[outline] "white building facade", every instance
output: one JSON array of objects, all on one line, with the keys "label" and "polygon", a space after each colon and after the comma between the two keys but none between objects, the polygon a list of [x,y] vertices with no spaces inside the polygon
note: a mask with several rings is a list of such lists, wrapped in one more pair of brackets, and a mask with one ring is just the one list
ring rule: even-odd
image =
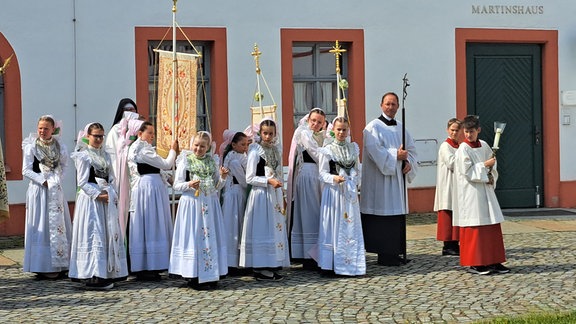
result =
[{"label": "white building facade", "polygon": [[[576,22],[572,15],[576,10],[576,2],[569,0],[549,2],[519,1],[455,0],[433,1],[418,0],[306,1],[223,0],[210,2],[179,0],[177,4],[177,21],[185,35],[178,33],[179,46],[188,50],[187,37],[202,51],[206,91],[201,93],[200,125],[208,125],[219,145],[224,129],[243,130],[251,121],[249,109],[254,97],[256,74],[252,53],[254,42],[259,44],[261,67],[279,108],[278,115],[284,148],[289,147],[295,120],[312,107],[319,106],[332,113],[335,93],[334,56],[328,51],[337,39],[347,51],[342,57],[342,71],[350,86],[347,93],[353,140],[361,143],[363,126],[380,114],[380,99],[385,92],[394,91],[402,97],[402,78],[407,73],[410,84],[405,103],[405,124],[417,141],[421,163],[416,181],[410,185],[410,211],[432,211],[436,172],[435,160],[437,147],[446,137],[446,120],[477,113],[483,123],[484,139],[491,143],[493,138],[492,121],[504,119],[508,124],[500,142],[499,169],[506,174],[499,194],[505,207],[533,207],[537,205],[549,207],[576,207],[576,151],[572,140],[576,135]],[[0,6],[0,64],[13,54],[10,66],[0,78],[0,112],[3,122],[1,133],[7,172],[11,219],[0,225],[0,235],[23,234],[27,181],[22,176],[22,139],[35,130],[39,115],[50,114],[63,121],[63,141],[72,151],[77,131],[90,121],[99,122],[110,128],[118,101],[125,97],[134,98],[143,116],[154,116],[152,50],[161,42],[165,49],[171,49],[172,0],[30,1],[4,0]],[[75,199],[75,174],[72,166],[66,177],[66,196],[72,204]]]}]

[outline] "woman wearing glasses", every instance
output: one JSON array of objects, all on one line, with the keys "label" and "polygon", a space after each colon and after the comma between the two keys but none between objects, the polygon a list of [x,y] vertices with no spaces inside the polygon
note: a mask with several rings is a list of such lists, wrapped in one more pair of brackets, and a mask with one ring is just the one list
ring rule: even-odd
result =
[{"label": "woman wearing glasses", "polygon": [[71,156],[75,163],[77,171],[77,184],[79,189],[76,201],[73,231],[72,249],[69,275],[72,280],[83,282],[87,289],[109,289],[113,287],[113,281],[126,278],[128,274],[125,250],[121,233],[117,205],[117,194],[112,185],[114,179],[111,169],[111,162],[110,157],[103,147],[104,135],[104,127],[98,123],[90,123],[79,133],[76,150]]}]

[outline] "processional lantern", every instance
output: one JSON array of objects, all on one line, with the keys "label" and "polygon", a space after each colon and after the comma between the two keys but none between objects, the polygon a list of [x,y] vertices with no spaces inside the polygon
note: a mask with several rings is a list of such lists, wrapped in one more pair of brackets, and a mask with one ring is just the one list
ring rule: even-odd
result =
[{"label": "processional lantern", "polygon": [[493,145],[492,150],[493,148],[494,154],[499,148],[499,143],[501,135],[503,132],[506,126],[506,124],[505,122],[495,121],[494,124],[494,128],[495,136]]},{"label": "processional lantern", "polygon": [[[495,135],[493,144],[492,149],[492,156],[495,157],[496,153],[499,149],[499,142],[502,134],[506,126],[506,122],[495,121],[494,124],[494,129]],[[492,167],[490,167],[488,172],[489,184],[494,184],[494,178],[492,172]]]}]

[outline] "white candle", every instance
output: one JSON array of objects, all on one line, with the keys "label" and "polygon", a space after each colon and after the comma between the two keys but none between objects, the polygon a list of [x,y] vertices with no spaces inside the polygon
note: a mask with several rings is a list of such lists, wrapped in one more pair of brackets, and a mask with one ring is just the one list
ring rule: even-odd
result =
[{"label": "white candle", "polygon": [[502,131],[502,129],[501,128],[497,128],[496,131],[493,147],[494,148],[499,148],[499,142]]}]

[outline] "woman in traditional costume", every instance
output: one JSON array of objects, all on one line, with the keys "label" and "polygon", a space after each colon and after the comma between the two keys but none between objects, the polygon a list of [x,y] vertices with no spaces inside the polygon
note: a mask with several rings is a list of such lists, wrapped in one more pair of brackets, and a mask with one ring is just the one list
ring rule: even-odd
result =
[{"label": "woman in traditional costume", "polygon": [[358,197],[358,183],[360,179],[359,162],[359,148],[356,143],[347,141],[349,133],[349,121],[344,117],[337,117],[333,122],[333,130],[335,140],[320,149],[320,177],[324,184],[321,203],[320,228],[318,242],[318,264],[324,273],[349,276],[364,275],[366,271],[366,265],[364,243]]},{"label": "woman in traditional costume", "polygon": [[318,239],[321,193],[321,184],[318,180],[319,178],[318,163],[320,155],[318,149],[323,146],[325,135],[325,112],[319,108],[313,108],[301,121],[293,136],[289,157],[288,194],[288,214],[291,220],[291,257],[298,261],[302,261],[304,268],[316,269],[318,265],[314,263],[313,257],[316,253],[314,249]]},{"label": "woman in traditional costume", "polygon": [[247,193],[246,172],[248,141],[248,136],[241,132],[236,132],[230,140],[223,152],[223,165],[230,173],[223,189],[223,199],[222,208],[226,232],[229,274],[235,274],[239,273],[239,246],[245,210]]},{"label": "woman in traditional costume", "polygon": [[117,194],[112,185],[115,179],[113,177],[110,156],[103,148],[104,128],[100,123],[90,123],[79,133],[76,151],[71,156],[75,163],[77,171],[77,185],[79,189],[76,201],[73,225],[73,235],[69,276],[74,281],[82,281],[88,289],[109,289],[113,287],[113,281],[125,279],[128,275],[128,271],[117,206]]},{"label": "woman in traditional costume", "polygon": [[51,279],[64,278],[69,266],[70,245],[71,237],[71,223],[68,206],[62,188],[63,175],[68,161],[68,153],[65,145],[61,143],[56,136],[60,130],[52,116],[46,115],[39,118],[37,129],[37,134],[32,134],[22,142],[23,160],[22,175],[30,180],[26,196],[26,212],[25,251],[23,263],[23,271],[36,273],[38,279]]},{"label": "woman in traditional costume", "polygon": [[219,197],[219,191],[224,185],[229,170],[219,166],[219,159],[217,155],[213,155],[214,149],[211,145],[212,141],[209,132],[200,131],[193,137],[191,151],[184,151],[178,156],[174,189],[182,192],[177,212],[170,261],[169,273],[181,276],[187,280],[189,286],[200,290],[215,288],[220,277],[226,275],[228,270],[225,233]]},{"label": "woman in traditional costume", "polygon": [[177,140],[172,143],[171,149],[166,159],[158,155],[152,144],[155,134],[153,125],[148,122],[143,122],[138,132],[138,138],[130,147],[128,151],[128,166],[130,170],[130,176],[133,181],[129,226],[129,247],[130,271],[136,275],[138,280],[161,280],[160,272],[167,270],[169,266],[170,250],[173,231],[173,226],[170,211],[170,205],[167,187],[160,174],[160,170],[169,170],[174,163],[178,148]]}]

